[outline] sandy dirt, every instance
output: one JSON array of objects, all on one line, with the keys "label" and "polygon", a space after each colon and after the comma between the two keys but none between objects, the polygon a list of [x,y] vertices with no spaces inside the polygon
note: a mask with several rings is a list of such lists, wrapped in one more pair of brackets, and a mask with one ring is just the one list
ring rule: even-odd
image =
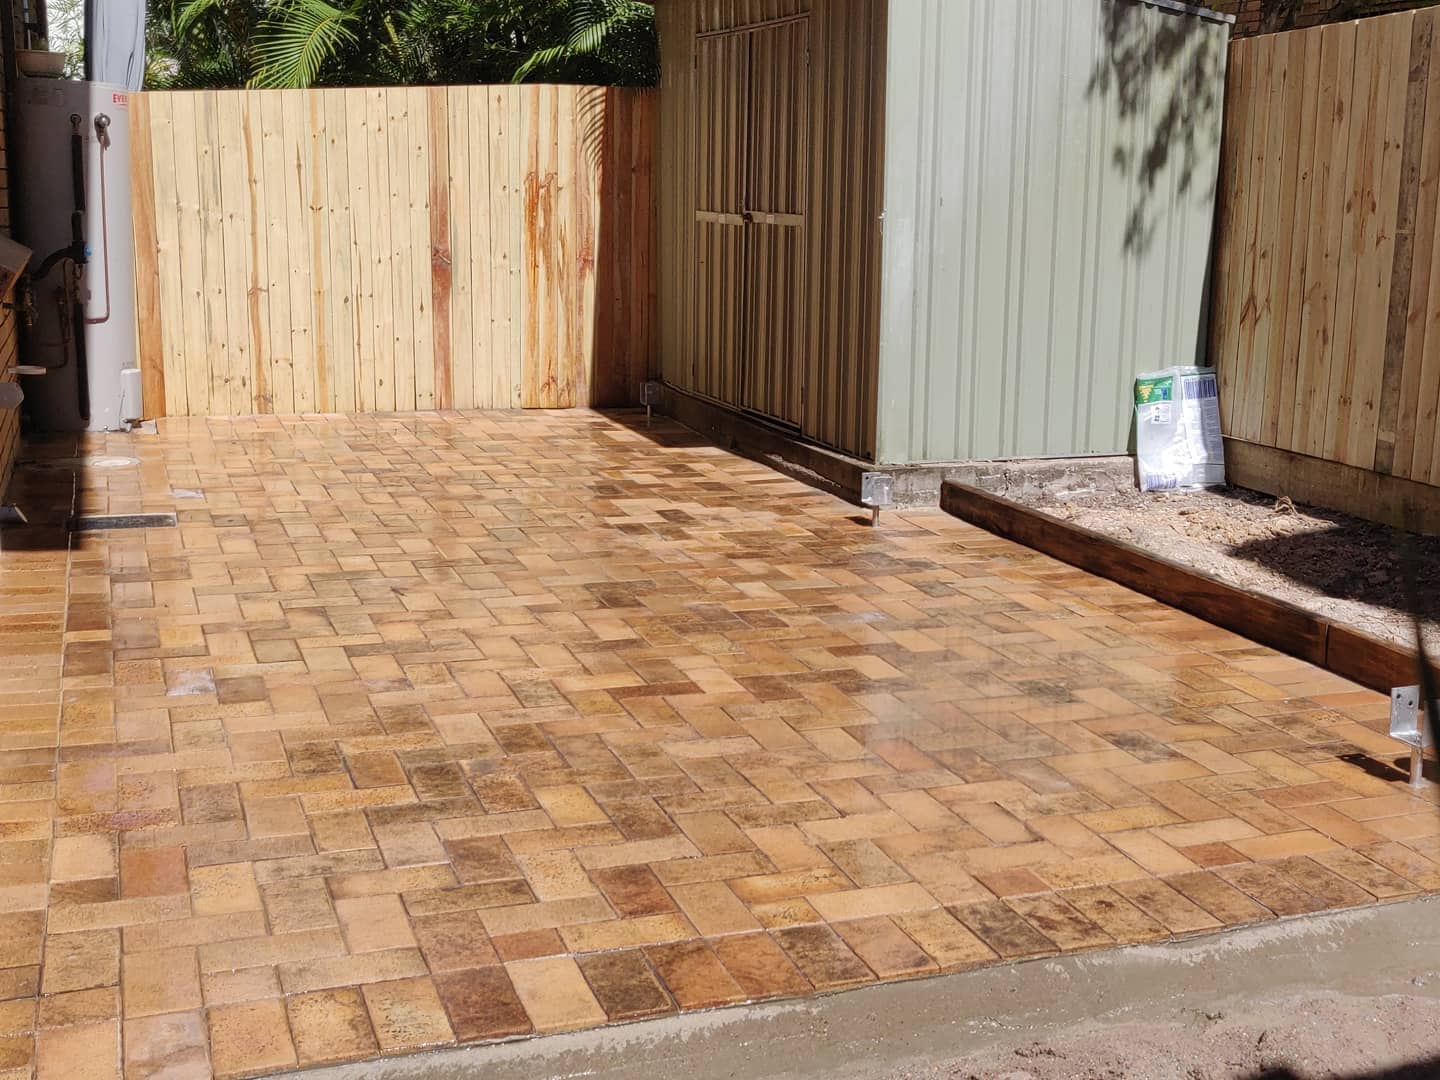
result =
[{"label": "sandy dirt", "polygon": [[1245,1015],[1195,1014],[1188,1022],[1094,1024],[1036,1039],[1020,1035],[1005,1048],[886,1074],[889,1080],[1187,1080],[1413,1080],[1440,1077],[1440,1001],[1419,996],[1357,997],[1325,994],[1251,1005]]},{"label": "sandy dirt", "polygon": [[1380,637],[1411,645],[1415,639],[1405,584],[1403,541],[1410,542],[1424,611],[1430,613],[1429,645],[1435,653],[1440,647],[1440,536],[1421,537],[1368,521],[1235,488],[1187,493],[1147,493],[1114,490],[1106,486],[1055,482],[1006,493],[1010,497],[1087,528],[1110,535],[1223,580],[1279,598]]}]

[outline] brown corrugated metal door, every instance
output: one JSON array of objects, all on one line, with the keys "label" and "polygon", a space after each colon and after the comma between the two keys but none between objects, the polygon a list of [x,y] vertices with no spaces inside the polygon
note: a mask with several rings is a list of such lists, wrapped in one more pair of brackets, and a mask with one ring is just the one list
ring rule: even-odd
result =
[{"label": "brown corrugated metal door", "polygon": [[[874,459],[877,409],[888,1],[880,0],[664,0],[656,5],[663,57],[657,176],[660,188],[659,280],[662,374],[670,387],[737,409],[757,410],[795,422],[795,398],[800,396],[799,435],[857,457]],[[769,201],[763,177],[794,182],[804,187],[797,202]],[[789,226],[761,227],[758,214],[794,211]],[[770,269],[774,289],[758,279],[757,262]],[[765,137],[775,151],[794,155],[766,158]],[[758,219],[747,228],[741,225],[746,208]],[[784,68],[763,71],[767,58]],[[789,361],[774,342],[791,348]],[[747,184],[735,188],[737,168]],[[788,245],[803,237],[801,253]]]},{"label": "brown corrugated metal door", "polygon": [[696,42],[695,97],[697,115],[695,151],[696,213],[696,390],[727,403],[739,404],[741,391],[739,376],[744,337],[744,214],[749,116],[749,41],[743,34],[702,35]]},{"label": "brown corrugated metal door", "polygon": [[805,271],[804,217],[808,120],[808,17],[752,31],[750,38],[750,151],[745,216],[747,223],[747,331],[745,377],[746,407],[799,428],[802,419]]},{"label": "brown corrugated metal door", "polygon": [[803,16],[699,36],[696,43],[695,88],[699,124],[696,147],[697,203],[696,207],[699,376],[697,390],[798,428],[802,421],[805,272],[804,209],[806,192],[809,20]]}]

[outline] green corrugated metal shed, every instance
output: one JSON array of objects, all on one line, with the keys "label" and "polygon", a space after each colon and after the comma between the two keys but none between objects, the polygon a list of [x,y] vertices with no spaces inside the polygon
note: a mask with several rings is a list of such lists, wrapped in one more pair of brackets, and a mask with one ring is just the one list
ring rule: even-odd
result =
[{"label": "green corrugated metal shed", "polygon": [[[661,237],[662,369],[672,388],[784,424],[797,436],[883,465],[1124,452],[1129,444],[1131,379],[1138,372],[1204,356],[1205,308],[1229,28],[1226,18],[1183,4],[1114,0],[659,0],[662,36]],[[807,165],[810,197],[784,215],[753,214],[746,178],[782,154]],[[787,85],[772,68],[765,35],[782,28],[805,67],[778,103],[769,87]],[[718,168],[728,169],[735,207],[702,205],[695,193]],[[800,258],[768,263],[764,228],[790,228]],[[770,416],[764,397],[745,387],[787,387],[786,414]],[[700,62],[722,34],[735,42],[725,67]],[[788,334],[777,349],[777,311],[816,332]],[[794,110],[802,88],[805,114],[784,125],[769,122],[768,109]],[[777,292],[776,273],[796,276],[795,286]]]}]

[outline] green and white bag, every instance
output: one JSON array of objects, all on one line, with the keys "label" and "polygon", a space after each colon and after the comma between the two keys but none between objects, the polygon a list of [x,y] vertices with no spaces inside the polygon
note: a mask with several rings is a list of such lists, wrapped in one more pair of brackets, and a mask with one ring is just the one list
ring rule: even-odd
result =
[{"label": "green and white bag", "polygon": [[1194,489],[1225,484],[1225,471],[1218,401],[1218,382],[1213,367],[1175,367],[1139,375],[1135,381],[1136,441],[1139,484],[1142,491]]}]

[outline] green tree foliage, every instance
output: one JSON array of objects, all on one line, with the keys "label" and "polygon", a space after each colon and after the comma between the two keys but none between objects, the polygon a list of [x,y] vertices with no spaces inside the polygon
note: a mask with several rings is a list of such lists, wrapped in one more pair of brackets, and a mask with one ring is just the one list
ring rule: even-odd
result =
[{"label": "green tree foliage", "polygon": [[653,3],[630,0],[149,0],[149,86],[159,88],[278,87],[492,83],[520,80],[619,85],[653,85],[659,77]]},{"label": "green tree foliage", "polygon": [[51,50],[62,52],[66,55],[66,77],[80,78],[83,68],[84,49],[83,44],[83,26],[84,0],[48,0],[47,12],[48,46]]}]

